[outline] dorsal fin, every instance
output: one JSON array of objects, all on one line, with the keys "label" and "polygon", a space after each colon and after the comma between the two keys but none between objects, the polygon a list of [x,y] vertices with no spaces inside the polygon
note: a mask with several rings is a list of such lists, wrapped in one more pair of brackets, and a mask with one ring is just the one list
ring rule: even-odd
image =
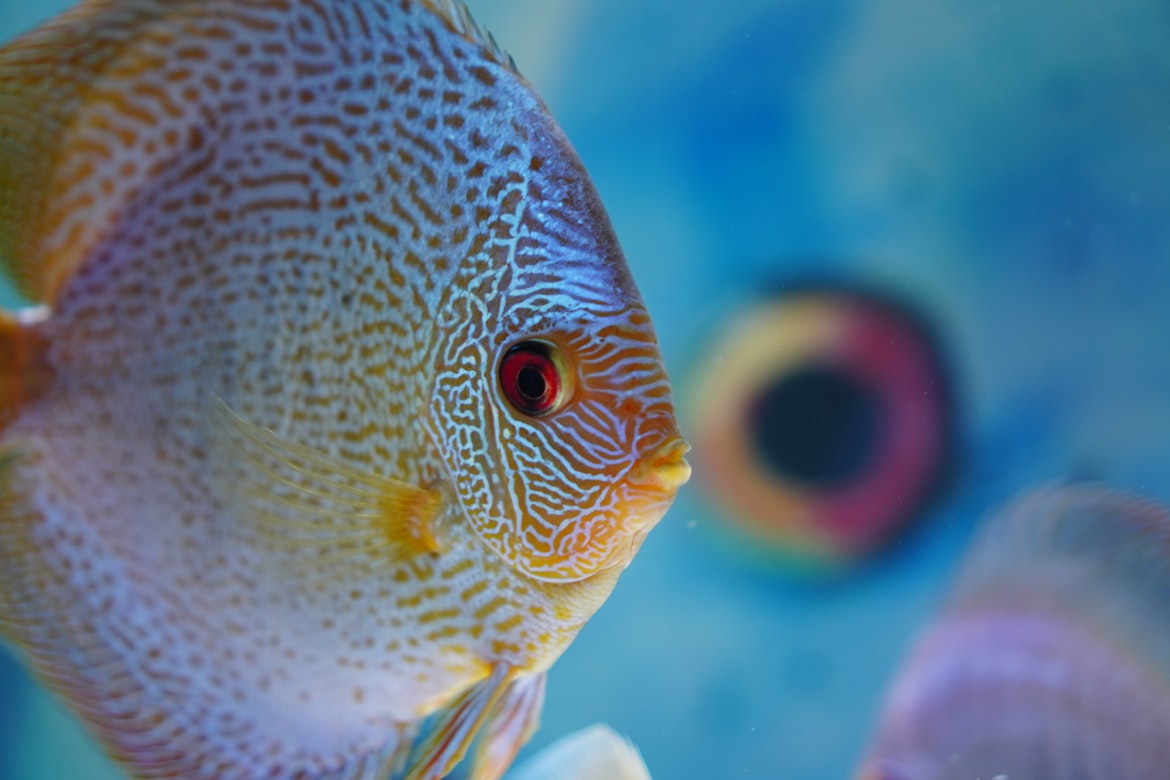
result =
[{"label": "dorsal fin", "polygon": [[1000,512],[989,524],[959,578],[954,596],[954,608],[965,609],[991,603],[1001,606],[1034,604],[1042,610],[1056,610],[1144,658],[1158,671],[1170,677],[1170,625],[1165,612],[1170,599],[1170,508],[1149,499],[1096,484],[1074,484],[1045,487],[1028,493]]},{"label": "dorsal fin", "polygon": [[0,48],[0,270],[6,271],[21,294],[36,303],[49,303],[59,281],[75,270],[64,266],[77,259],[62,254],[56,258],[41,258],[35,246],[51,196],[52,174],[60,153],[61,139],[73,123],[96,74],[102,73],[125,49],[143,25],[191,1],[118,3],[90,0]]},{"label": "dorsal fin", "polygon": [[456,33],[474,43],[482,46],[490,59],[519,75],[519,72],[513,59],[496,41],[492,34],[475,21],[470,11],[462,0],[422,0],[423,5],[446,21]]},{"label": "dorsal fin", "polygon": [[[162,66],[145,55],[135,58],[136,46],[147,35],[170,36],[178,26],[153,24],[161,20],[201,14],[207,6],[200,0],[87,0],[75,8],[0,48],[0,270],[10,277],[19,293],[34,303],[53,305],[55,294],[83,260],[85,243],[93,238],[60,231],[53,246],[43,245],[43,237],[62,219],[63,199],[54,188],[67,185],[68,175],[83,176],[79,171],[63,174],[59,169],[65,140],[105,76],[126,77]],[[478,25],[460,0],[416,0],[419,7],[439,17],[457,34],[482,47],[484,56],[515,72],[515,64],[490,35]],[[113,208],[105,202],[87,222],[87,231],[99,230],[102,208]],[[255,0],[251,5],[263,6],[267,0]]]}]

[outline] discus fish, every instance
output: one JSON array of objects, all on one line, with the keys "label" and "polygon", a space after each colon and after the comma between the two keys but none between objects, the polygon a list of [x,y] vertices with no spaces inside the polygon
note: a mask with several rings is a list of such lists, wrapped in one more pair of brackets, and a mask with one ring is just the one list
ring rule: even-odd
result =
[{"label": "discus fish", "polygon": [[1170,583],[1170,510],[1149,500],[1095,486],[1044,488],[1024,497],[994,520],[961,574],[957,591],[944,616],[923,636],[891,694],[861,776],[865,780],[963,780],[1000,777],[1036,780],[1075,780],[1079,778],[1162,778],[1170,761],[1170,633],[1166,619],[1166,596]]},{"label": "discus fish", "polygon": [[513,64],[457,3],[426,0],[92,0],[0,50],[0,265],[32,306],[0,321],[0,625],[44,681],[63,696],[126,771],[141,778],[441,778],[478,739],[472,777],[497,779],[538,724],[546,671],[605,599],[690,472],[654,330],[599,199],[574,150]]}]

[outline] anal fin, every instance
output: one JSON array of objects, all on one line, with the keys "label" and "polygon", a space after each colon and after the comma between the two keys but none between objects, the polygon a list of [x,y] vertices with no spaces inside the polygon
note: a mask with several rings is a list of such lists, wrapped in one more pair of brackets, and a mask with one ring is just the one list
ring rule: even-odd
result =
[{"label": "anal fin", "polygon": [[545,695],[546,673],[516,679],[493,708],[481,732],[471,774],[471,780],[499,780],[511,765],[520,749],[532,736],[538,728]]},{"label": "anal fin", "polygon": [[487,677],[467,690],[457,699],[429,719],[413,749],[403,780],[442,780],[464,756],[472,741],[507,690],[512,680],[513,670],[498,664]]}]

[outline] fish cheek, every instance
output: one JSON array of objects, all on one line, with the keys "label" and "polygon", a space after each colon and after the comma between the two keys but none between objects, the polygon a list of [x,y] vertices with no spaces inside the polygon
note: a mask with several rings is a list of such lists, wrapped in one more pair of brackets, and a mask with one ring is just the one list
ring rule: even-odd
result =
[{"label": "fish cheek", "polygon": [[[530,298],[511,289],[504,300],[494,300],[482,283],[468,281],[462,294],[450,293],[439,316],[443,341],[437,350],[436,375],[429,404],[431,433],[468,520],[480,540],[518,571],[541,581],[568,582],[584,579],[627,558],[629,546],[620,482],[634,464],[639,421],[648,414],[640,382],[629,377],[661,372],[661,363],[643,310],[624,301],[610,302],[617,314],[550,305],[535,312]],[[557,391],[547,408],[529,409],[519,396],[542,397],[524,378],[504,371],[510,357],[523,365],[554,370]],[[502,381],[517,380],[510,396]]]},{"label": "fish cheek", "polygon": [[520,519],[523,543],[521,550],[526,571],[544,580],[567,581],[587,578],[618,563],[628,553],[630,530],[627,526],[624,476],[629,459],[621,437],[609,424],[612,420],[595,414],[600,404],[587,397],[580,397],[562,413],[532,426],[533,430],[518,439],[507,456],[514,462],[517,476],[517,494],[523,498]]},{"label": "fish cheek", "polygon": [[467,520],[480,538],[505,559],[510,561],[514,554],[507,542],[502,523],[492,521],[502,488],[498,471],[494,466],[503,434],[498,428],[499,419],[488,407],[493,402],[481,378],[463,364],[455,363],[437,373],[424,424],[445,470]]},{"label": "fish cheek", "polygon": [[615,505],[612,479],[604,474],[565,474],[563,464],[577,459],[562,440],[572,434],[572,416],[568,413],[547,419],[523,420],[502,403],[492,384],[494,373],[471,370],[476,359],[466,355],[467,359],[446,364],[455,367],[438,373],[430,403],[428,427],[466,517],[478,538],[510,565],[529,576],[542,581],[567,582],[583,579],[612,565],[621,530],[616,513],[604,509]]}]

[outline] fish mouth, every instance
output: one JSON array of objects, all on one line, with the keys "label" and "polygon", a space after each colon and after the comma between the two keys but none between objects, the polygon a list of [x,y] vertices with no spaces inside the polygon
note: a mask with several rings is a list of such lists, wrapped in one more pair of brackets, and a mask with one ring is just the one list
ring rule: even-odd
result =
[{"label": "fish mouth", "polygon": [[[651,529],[660,521],[672,503],[679,487],[690,478],[691,468],[684,458],[691,446],[677,434],[668,434],[668,438],[638,459],[624,475],[614,476],[619,502],[613,514],[596,515],[586,512],[555,518],[559,524],[590,524],[594,527],[579,536],[577,546],[570,550],[536,556],[522,550],[520,567],[527,575],[546,581],[567,582],[583,580],[605,571],[628,566]],[[603,517],[603,522],[591,522],[596,517]]]},{"label": "fish mouth", "polygon": [[628,479],[630,483],[644,489],[649,489],[664,493],[673,493],[690,479],[692,468],[685,458],[686,453],[691,449],[690,444],[680,437],[672,437],[643,457],[630,473]]}]

